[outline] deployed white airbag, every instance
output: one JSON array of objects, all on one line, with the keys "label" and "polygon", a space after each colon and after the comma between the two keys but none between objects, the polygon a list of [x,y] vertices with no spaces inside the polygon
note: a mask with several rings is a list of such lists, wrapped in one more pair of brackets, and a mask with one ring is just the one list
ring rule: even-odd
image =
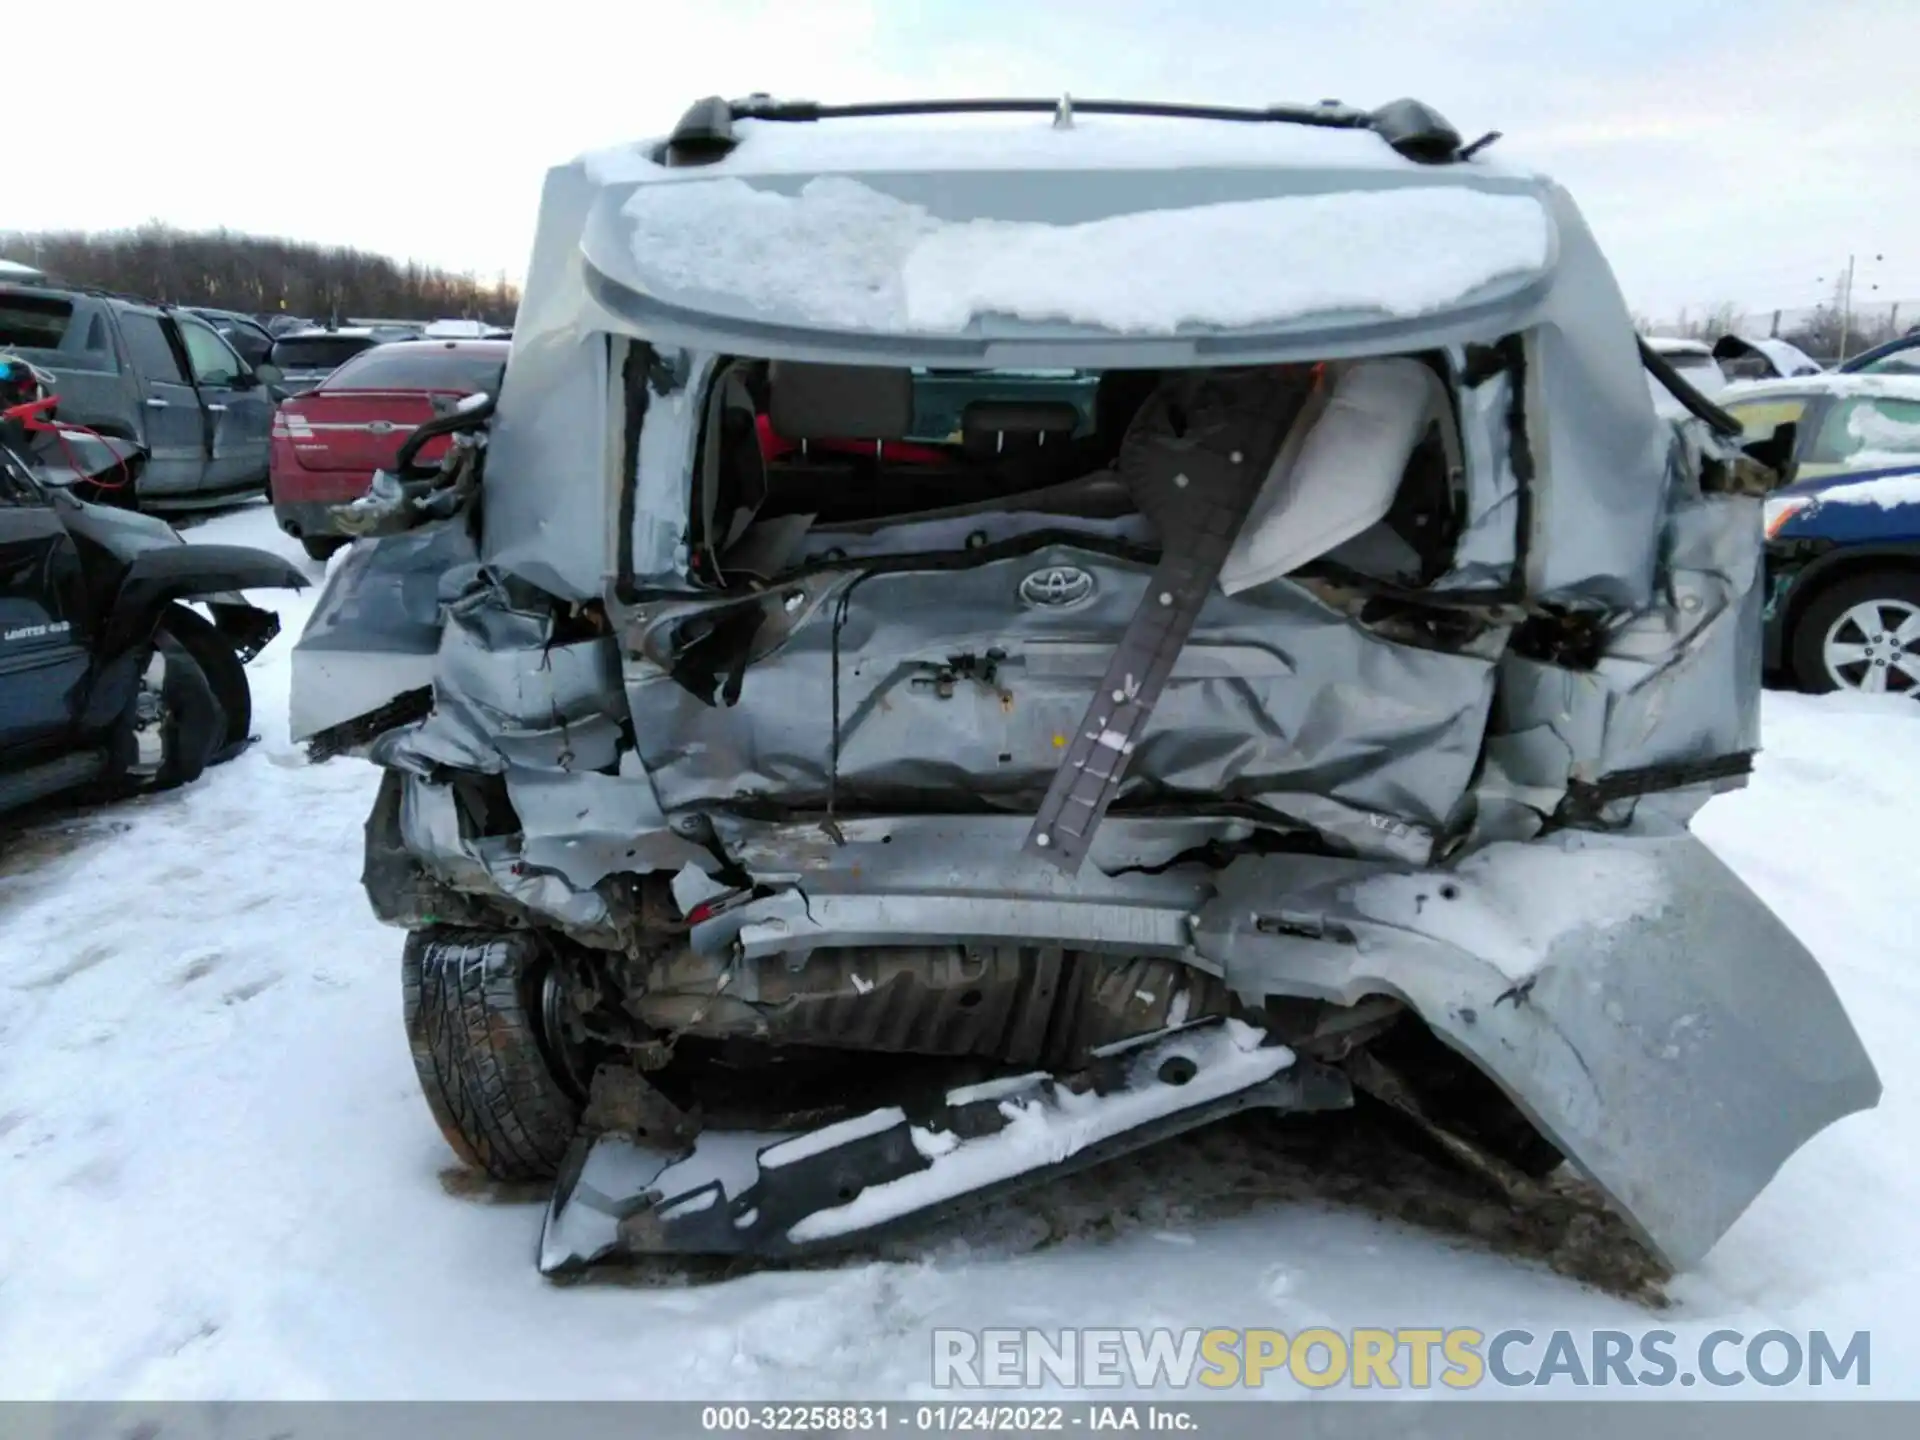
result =
[{"label": "deployed white airbag", "polygon": [[1316,390],[1284,441],[1243,529],[1220,573],[1220,589],[1229,596],[1289,573],[1360,534],[1386,517],[1411,457],[1429,426],[1447,414],[1442,381],[1428,366],[1407,358],[1365,360],[1337,368],[1330,384]]}]

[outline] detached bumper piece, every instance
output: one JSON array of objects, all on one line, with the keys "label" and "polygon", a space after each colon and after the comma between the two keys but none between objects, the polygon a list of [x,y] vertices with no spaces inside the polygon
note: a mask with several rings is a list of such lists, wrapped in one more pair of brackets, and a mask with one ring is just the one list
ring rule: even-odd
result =
[{"label": "detached bumper piece", "polygon": [[1017,1076],[954,1089],[924,1106],[888,1107],[799,1134],[702,1133],[689,1145],[659,1146],[630,1133],[583,1134],[574,1144],[549,1207],[539,1254],[542,1273],[566,1273],[617,1255],[727,1254],[777,1258],[836,1248],[1052,1180],[1249,1108],[1307,1111],[1343,1108],[1351,1103],[1350,1087],[1341,1073],[1297,1058],[1250,1026],[1230,1020],[1202,1022],[1121,1042],[1073,1074]]}]

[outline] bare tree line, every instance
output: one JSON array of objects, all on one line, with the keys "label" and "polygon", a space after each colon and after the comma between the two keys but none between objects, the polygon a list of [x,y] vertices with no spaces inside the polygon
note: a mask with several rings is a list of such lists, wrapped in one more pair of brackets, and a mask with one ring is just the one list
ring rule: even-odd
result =
[{"label": "bare tree line", "polygon": [[[502,275],[492,285],[467,275],[340,246],[325,246],[225,231],[189,232],[152,224],[131,230],[110,232],[0,232],[0,256],[29,263],[59,280],[170,303],[230,309],[255,314],[287,313],[316,318],[357,316],[404,319],[473,318],[510,326],[520,296]],[[1920,326],[1920,301],[1846,307],[1838,290],[1828,303],[1795,309],[1751,310],[1729,303],[1687,311],[1668,323],[1635,317],[1641,331],[1710,340],[1729,334],[1787,339],[1811,355],[1829,360],[1864,350]]]},{"label": "bare tree line", "polygon": [[1838,289],[1832,299],[1814,306],[1755,311],[1729,303],[1683,312],[1673,321],[1655,322],[1643,317],[1635,317],[1641,332],[1712,341],[1730,333],[1748,339],[1780,337],[1812,356],[1829,362],[1852,355],[1920,328],[1920,300],[1877,302],[1847,306]]},{"label": "bare tree line", "polygon": [[316,318],[355,316],[403,319],[470,318],[511,325],[519,296],[503,275],[491,285],[474,277],[339,246],[327,246],[220,231],[188,232],[154,224],[127,231],[0,233],[0,255],[32,265],[61,282],[129,294],[157,302],[228,309],[253,314],[287,313]]}]

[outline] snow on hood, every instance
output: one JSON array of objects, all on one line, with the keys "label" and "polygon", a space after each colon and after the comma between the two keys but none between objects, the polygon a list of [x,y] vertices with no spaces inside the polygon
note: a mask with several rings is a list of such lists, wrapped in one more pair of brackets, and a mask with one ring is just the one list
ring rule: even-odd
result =
[{"label": "snow on hood", "polygon": [[1807,496],[1824,506],[1828,504],[1875,505],[1883,509],[1892,509],[1907,505],[1920,504],[1920,456],[1910,454],[1901,456],[1855,457],[1913,467],[1907,473],[1888,475],[1830,486],[1813,491]]},{"label": "snow on hood", "polygon": [[1447,309],[1496,280],[1539,272],[1549,261],[1552,239],[1548,217],[1537,198],[1447,185],[1298,195],[1135,212],[1073,224],[978,219],[950,220],[845,176],[820,176],[788,195],[731,178],[639,187],[626,203],[633,255],[650,288],[703,293],[780,320],[882,332],[959,333],[978,315],[1082,324],[1130,334],[1170,334],[1186,326],[1239,328],[1345,309],[1407,317]]}]

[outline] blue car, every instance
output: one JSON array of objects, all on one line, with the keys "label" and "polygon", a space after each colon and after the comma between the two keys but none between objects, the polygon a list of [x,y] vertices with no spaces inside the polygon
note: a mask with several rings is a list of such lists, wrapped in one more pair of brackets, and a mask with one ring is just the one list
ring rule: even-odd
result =
[{"label": "blue car", "polygon": [[1920,327],[1916,327],[1902,336],[1885,342],[1846,360],[1835,368],[1843,373],[1920,375]]},{"label": "blue car", "polygon": [[1769,675],[1811,692],[1845,689],[1920,696],[1920,376],[1833,374],[1730,387],[1720,402],[1745,425],[1749,442],[1772,442],[1786,481],[1765,503],[1768,570],[1763,654]]}]

